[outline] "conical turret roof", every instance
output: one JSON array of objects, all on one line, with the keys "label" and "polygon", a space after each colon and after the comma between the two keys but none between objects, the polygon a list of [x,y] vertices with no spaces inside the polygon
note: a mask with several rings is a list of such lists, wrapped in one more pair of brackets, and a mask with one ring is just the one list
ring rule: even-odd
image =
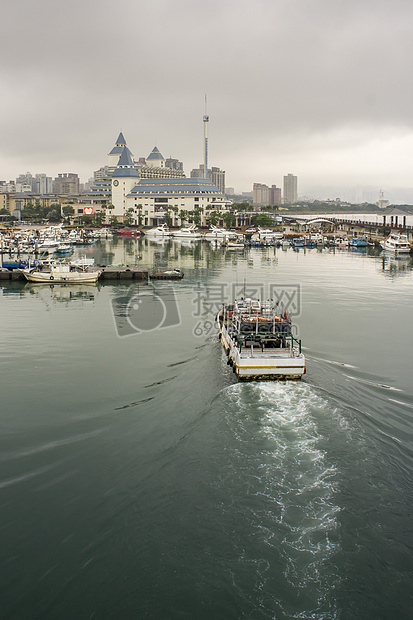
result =
[{"label": "conical turret roof", "polygon": [[[124,137],[122,132],[121,131],[117,139],[115,147],[110,151],[109,155],[116,155],[120,156],[121,155],[124,148],[128,148],[126,145],[126,141]],[[132,156],[132,152],[128,149],[129,154]]]},{"label": "conical turret roof", "polygon": [[163,160],[164,158],[157,147],[155,146],[150,154],[146,159],[149,160]]},{"label": "conical turret roof", "polygon": [[117,167],[111,176],[116,177],[122,176],[125,177],[139,177],[139,174],[135,168],[134,163],[129,150],[127,146],[123,146],[122,149],[117,166]]}]

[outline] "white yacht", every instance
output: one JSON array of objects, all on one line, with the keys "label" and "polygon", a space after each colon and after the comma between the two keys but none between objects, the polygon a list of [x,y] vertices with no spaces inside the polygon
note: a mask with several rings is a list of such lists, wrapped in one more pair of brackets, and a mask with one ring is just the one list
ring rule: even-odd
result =
[{"label": "white yacht", "polygon": [[169,228],[166,224],[163,224],[158,226],[151,229],[147,230],[144,231],[144,235],[148,237],[170,237],[172,234]]},{"label": "white yacht", "polygon": [[383,249],[399,254],[404,253],[402,254],[410,253],[412,248],[409,242],[406,234],[396,233],[391,233],[387,239],[381,244]]},{"label": "white yacht", "polygon": [[211,241],[221,240],[226,240],[228,236],[228,232],[229,231],[224,228],[220,228],[213,226],[211,226],[211,230],[204,234],[204,239]]},{"label": "white yacht", "polygon": [[285,235],[281,232],[277,232],[271,229],[265,229],[258,227],[258,232],[260,240],[273,241],[281,241]]},{"label": "white yacht", "polygon": [[175,238],[189,239],[194,240],[198,240],[202,238],[202,234],[197,231],[196,230],[194,226],[190,227],[183,227],[176,231],[172,231],[172,237]]}]

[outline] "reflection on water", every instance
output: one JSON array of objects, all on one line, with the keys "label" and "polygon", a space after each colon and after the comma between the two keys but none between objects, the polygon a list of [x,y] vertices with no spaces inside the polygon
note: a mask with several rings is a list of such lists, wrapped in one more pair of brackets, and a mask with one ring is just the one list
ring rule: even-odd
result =
[{"label": "reflection on water", "polygon": [[400,276],[409,275],[413,268],[413,259],[411,255],[402,255],[396,256],[389,253],[383,252],[377,262],[380,266],[380,268],[384,275],[392,278]]},{"label": "reflection on water", "polygon": [[95,299],[101,285],[91,284],[83,284],[79,285],[75,284],[63,284],[53,285],[48,283],[40,284],[26,283],[21,292],[37,297],[46,303],[50,301],[58,303],[83,302],[93,302]]}]

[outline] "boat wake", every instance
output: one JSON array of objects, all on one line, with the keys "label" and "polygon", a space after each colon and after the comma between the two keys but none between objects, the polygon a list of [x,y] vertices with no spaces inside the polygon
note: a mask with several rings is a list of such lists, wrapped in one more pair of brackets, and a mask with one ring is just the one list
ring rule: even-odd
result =
[{"label": "boat wake", "polygon": [[249,519],[253,537],[261,543],[261,559],[266,561],[261,576],[262,604],[274,613],[274,600],[290,601],[290,607],[276,603],[277,610],[292,618],[300,617],[305,608],[307,618],[337,618],[335,602],[331,597],[338,584],[339,578],[335,571],[333,558],[339,548],[338,523],[339,506],[335,497],[338,485],[338,470],[320,444],[324,439],[318,429],[317,415],[330,411],[333,407],[308,384],[258,383],[233,385],[225,391],[227,422],[238,440],[237,460],[242,459],[242,467],[238,464],[235,470],[247,476],[245,481]]}]

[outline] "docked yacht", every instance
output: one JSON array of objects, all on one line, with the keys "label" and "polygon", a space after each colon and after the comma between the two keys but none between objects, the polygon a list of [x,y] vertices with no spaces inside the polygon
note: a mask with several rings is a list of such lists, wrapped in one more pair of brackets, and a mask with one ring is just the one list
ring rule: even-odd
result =
[{"label": "docked yacht", "polygon": [[264,302],[247,298],[238,300],[231,304],[225,305],[217,316],[220,338],[225,351],[228,357],[228,365],[232,366],[234,372],[239,380],[300,379],[306,371],[305,357],[301,350],[301,341],[293,337],[291,320],[288,316],[286,311],[282,312],[271,302]]},{"label": "docked yacht", "polygon": [[163,224],[156,227],[144,231],[144,235],[148,237],[171,237],[172,234],[169,228],[166,224]]},{"label": "docked yacht", "polygon": [[406,234],[396,233],[391,233],[385,241],[381,243],[383,249],[399,254],[403,253],[404,254],[410,253],[412,248],[409,242]]},{"label": "docked yacht", "polygon": [[209,241],[214,241],[218,240],[222,241],[227,239],[229,233],[227,232],[229,231],[224,228],[220,228],[213,226],[211,226],[210,230],[206,233],[204,234],[203,238]]},{"label": "docked yacht", "polygon": [[172,237],[175,238],[183,239],[198,240],[202,238],[202,234],[197,231],[196,232],[195,226],[191,226],[193,227],[183,227],[178,230],[172,232]]},{"label": "docked yacht", "polygon": [[258,227],[258,230],[259,238],[263,240],[272,242],[277,241],[281,241],[284,237],[284,233],[282,232],[277,232],[271,229],[265,229]]}]

